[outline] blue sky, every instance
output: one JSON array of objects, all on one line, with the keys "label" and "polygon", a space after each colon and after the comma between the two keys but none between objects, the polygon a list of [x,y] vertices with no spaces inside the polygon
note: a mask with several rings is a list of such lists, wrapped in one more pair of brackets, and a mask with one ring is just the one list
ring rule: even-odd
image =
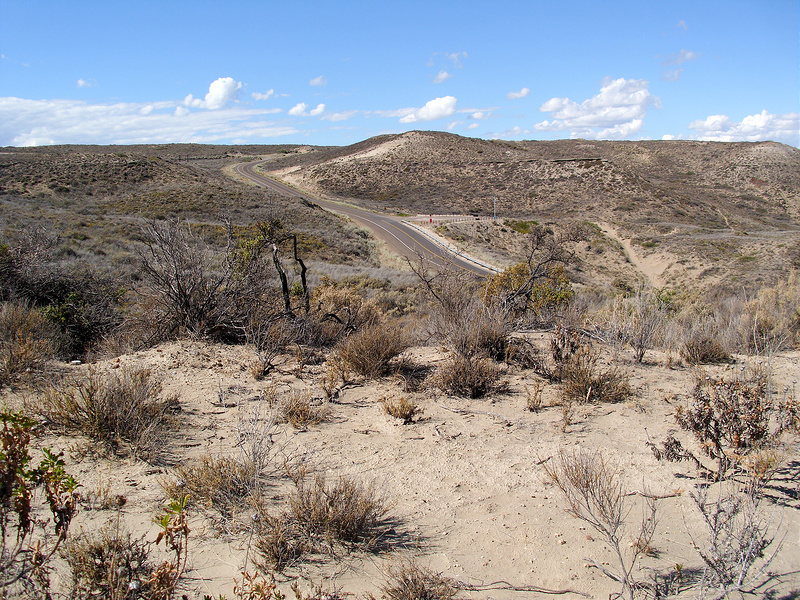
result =
[{"label": "blue sky", "polygon": [[124,0],[82,1],[0,0],[0,147],[70,143],[120,144],[169,142],[346,145],[380,134],[420,129],[445,131],[488,139],[700,139],[730,141],[773,140],[800,145],[800,3],[796,0],[690,0],[457,1],[230,0],[226,1]]}]

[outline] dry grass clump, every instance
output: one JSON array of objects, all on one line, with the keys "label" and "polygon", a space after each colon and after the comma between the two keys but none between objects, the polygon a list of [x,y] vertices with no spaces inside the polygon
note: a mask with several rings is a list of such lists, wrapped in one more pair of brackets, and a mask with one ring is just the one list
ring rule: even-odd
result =
[{"label": "dry grass clump", "polygon": [[345,368],[368,379],[379,377],[388,373],[392,360],[407,349],[410,343],[403,329],[396,325],[379,325],[375,324],[364,328],[340,341],[336,347],[336,353],[342,362]]},{"label": "dry grass clump", "polygon": [[297,429],[303,429],[324,422],[328,416],[329,412],[327,404],[319,403],[312,398],[310,391],[292,391],[287,397],[279,401],[277,406],[278,420],[284,423],[288,423]]},{"label": "dry grass clump", "polygon": [[277,417],[275,410],[263,411],[260,405],[240,414],[237,426],[238,441],[238,453],[231,456],[214,456],[207,453],[194,463],[177,466],[175,481],[161,482],[170,499],[177,500],[187,494],[192,502],[196,502],[217,510],[226,518],[234,517],[237,510],[253,498],[258,500],[265,484],[274,473],[276,450],[281,447],[273,439]]},{"label": "dry grass clump", "polygon": [[192,502],[201,504],[208,508],[215,508],[225,515],[230,514],[233,507],[239,504],[251,494],[254,475],[243,463],[231,457],[217,457],[210,455],[204,455],[197,461],[186,466],[180,465],[176,470],[177,482],[163,483],[167,495],[174,499],[188,493]]},{"label": "dry grass clump", "polygon": [[374,485],[366,485],[347,477],[340,477],[330,484],[323,475],[317,475],[310,483],[301,478],[289,499],[288,507],[283,513],[276,517],[266,515],[259,519],[260,529],[256,546],[264,563],[277,569],[283,569],[297,561],[307,552],[332,552],[338,544],[350,548],[372,548],[385,533],[387,528],[386,519],[388,507],[384,500],[378,495]]},{"label": "dry grass clump", "polygon": [[682,357],[689,365],[708,364],[714,364],[730,362],[731,356],[720,342],[711,337],[705,336],[694,336],[685,342],[681,352]]},{"label": "dry grass clump", "polygon": [[398,397],[383,397],[380,399],[385,413],[390,416],[403,421],[403,424],[412,424],[415,416],[422,413],[422,410],[415,401],[404,396]]},{"label": "dry grass clump", "polygon": [[44,369],[47,362],[52,359],[61,343],[59,330],[38,311],[24,304],[7,302],[0,304],[0,386],[11,384],[19,378]]},{"label": "dry grass clump", "polygon": [[503,368],[489,358],[483,357],[466,357],[459,354],[455,354],[442,363],[433,376],[433,383],[442,390],[454,394],[471,398],[479,398],[503,388],[502,376]]},{"label": "dry grass clump", "polygon": [[459,589],[453,580],[449,579],[422,567],[413,561],[402,561],[389,567],[386,573],[386,582],[380,587],[384,598],[390,600],[449,600],[458,594]]},{"label": "dry grass clump", "polygon": [[159,458],[164,452],[164,436],[174,420],[172,414],[180,408],[176,397],[160,398],[161,383],[152,377],[151,372],[146,368],[123,367],[117,371],[103,372],[91,367],[84,376],[54,384],[43,395],[38,410],[40,415],[56,426],[85,435],[101,444],[114,453],[126,451],[140,458],[153,461]]},{"label": "dry grass clump", "polygon": [[562,395],[567,402],[587,403],[594,402],[622,402],[632,395],[628,374],[613,366],[603,369],[599,364],[599,352],[585,346],[578,349],[561,367]]}]

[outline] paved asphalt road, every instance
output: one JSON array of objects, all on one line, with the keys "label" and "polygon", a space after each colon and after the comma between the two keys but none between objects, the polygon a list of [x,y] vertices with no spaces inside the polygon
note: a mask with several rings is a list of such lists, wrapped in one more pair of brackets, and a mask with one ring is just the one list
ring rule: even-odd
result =
[{"label": "paved asphalt road", "polygon": [[390,249],[400,255],[416,261],[420,255],[440,267],[447,265],[469,271],[478,275],[485,276],[493,272],[492,270],[455,254],[412,226],[406,223],[399,217],[371,212],[346,204],[323,200],[255,171],[256,162],[235,165],[235,171],[252,182],[286,195],[298,197],[318,205],[325,209],[348,217],[357,224],[371,231],[375,237],[385,242]]}]

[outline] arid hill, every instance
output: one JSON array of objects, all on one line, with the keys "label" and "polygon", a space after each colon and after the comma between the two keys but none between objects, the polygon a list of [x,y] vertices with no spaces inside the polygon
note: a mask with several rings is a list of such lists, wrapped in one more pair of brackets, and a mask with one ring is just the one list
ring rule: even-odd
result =
[{"label": "arid hill", "polygon": [[[774,142],[726,143],[675,141],[618,142],[577,140],[508,142],[473,139],[439,132],[412,132],[373,138],[346,148],[309,149],[303,153],[282,154],[263,169],[322,195],[350,199],[368,208],[409,213],[451,213],[491,217],[495,208],[500,219],[525,219],[557,224],[572,221],[595,223],[645,260],[659,263],[657,283],[735,286],[773,281],[800,262],[798,238],[800,211],[800,150]],[[440,233],[484,247],[483,255],[500,261],[496,249],[515,246],[495,229],[473,224],[452,226]],[[635,265],[637,258],[629,249],[622,258]]]}]

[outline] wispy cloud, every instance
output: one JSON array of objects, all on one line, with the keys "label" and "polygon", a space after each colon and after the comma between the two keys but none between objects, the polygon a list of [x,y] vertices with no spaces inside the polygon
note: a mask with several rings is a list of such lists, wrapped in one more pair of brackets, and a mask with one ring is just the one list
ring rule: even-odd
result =
[{"label": "wispy cloud", "polygon": [[660,99],[649,93],[647,81],[621,78],[613,80],[606,80],[598,94],[580,104],[568,98],[551,98],[540,107],[540,111],[551,113],[552,120],[546,120],[535,125],[537,131],[569,131],[572,137],[579,137],[603,139],[622,139],[638,132],[642,127],[644,117],[650,105],[660,109]]},{"label": "wispy cloud", "polygon": [[171,101],[136,103],[93,104],[72,100],[32,100],[10,97],[0,98],[0,145],[26,146],[70,143],[83,144],[143,144],[185,142],[198,143],[217,143],[224,140],[237,139],[258,141],[298,133],[296,128],[269,120],[268,116],[280,111],[279,109],[261,110],[235,107],[212,110],[192,110],[181,102]]},{"label": "wispy cloud", "polygon": [[687,128],[697,132],[696,139],[711,141],[764,141],[769,140],[782,142],[796,146],[800,145],[800,113],[773,114],[763,109],[762,112],[744,117],[740,122],[734,121],[725,115],[710,115],[705,119],[692,121]]},{"label": "wispy cloud", "polygon": [[335,122],[343,121],[348,120],[356,116],[359,111],[355,110],[348,111],[344,111],[332,113],[327,114],[321,117],[324,120]]},{"label": "wispy cloud", "polygon": [[270,98],[275,96],[275,92],[274,89],[270,89],[263,93],[255,92],[251,93],[251,97],[256,100],[267,100]]},{"label": "wispy cloud", "polygon": [[446,58],[450,60],[456,68],[461,68],[463,67],[461,59],[466,59],[468,56],[467,52],[457,52],[453,53],[449,53],[445,54]]},{"label": "wispy cloud", "polygon": [[683,49],[681,51],[675,54],[671,54],[664,58],[662,62],[662,66],[680,65],[688,61],[696,60],[701,57],[701,53]]},{"label": "wispy cloud", "polygon": [[506,98],[510,100],[523,98],[529,95],[530,89],[524,86],[520,91],[516,92],[510,92],[506,94]]},{"label": "wispy cloud", "polygon": [[675,54],[670,54],[662,59],[661,64],[663,69],[660,79],[666,81],[677,81],[683,73],[684,69],[679,67],[686,62],[696,60],[701,57],[702,53],[683,49]]},{"label": "wispy cloud", "polygon": [[321,74],[320,76],[313,78],[309,81],[309,85],[312,86],[323,86],[327,85],[328,80],[323,76]]},{"label": "wispy cloud", "polygon": [[428,101],[423,107],[414,109],[403,109],[412,111],[399,118],[401,123],[413,123],[423,121],[430,121],[448,117],[454,114],[456,109],[457,99],[452,96],[446,96]]},{"label": "wispy cloud", "polygon": [[97,84],[94,81],[90,80],[86,80],[82,78],[80,78],[77,82],[77,87],[80,88],[93,87]]},{"label": "wispy cloud", "polygon": [[434,78],[432,82],[436,84],[441,83],[452,77],[452,75],[448,72],[444,70],[441,70]]},{"label": "wispy cloud", "polygon": [[688,31],[688,26],[685,20],[681,20],[677,23],[676,27],[683,30],[684,31]]}]

